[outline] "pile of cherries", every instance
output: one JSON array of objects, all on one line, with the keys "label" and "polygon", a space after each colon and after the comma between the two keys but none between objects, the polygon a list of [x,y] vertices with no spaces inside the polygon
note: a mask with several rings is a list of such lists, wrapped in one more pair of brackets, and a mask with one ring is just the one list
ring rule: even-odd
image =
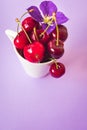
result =
[{"label": "pile of cherries", "polygon": [[64,25],[58,25],[59,38],[58,39],[58,45],[57,42],[57,33],[56,28],[49,34],[48,34],[45,32],[44,31],[40,24],[31,17],[26,17],[21,23],[17,18],[16,20],[21,27],[21,32],[20,30],[14,40],[14,44],[17,50],[21,56],[30,62],[37,63],[42,63],[47,62],[51,60],[54,60],[50,67],[50,74],[54,77],[58,78],[62,76],[65,72],[65,66],[61,63],[56,61],[56,59],[58,59],[63,56],[64,52],[64,42],[67,38],[68,34],[67,29]]}]

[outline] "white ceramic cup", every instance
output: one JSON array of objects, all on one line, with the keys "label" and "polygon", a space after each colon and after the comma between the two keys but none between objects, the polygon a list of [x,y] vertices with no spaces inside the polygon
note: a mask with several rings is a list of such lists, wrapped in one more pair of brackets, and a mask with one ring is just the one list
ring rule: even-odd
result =
[{"label": "white ceramic cup", "polygon": [[5,32],[8,37],[12,43],[13,47],[14,50],[18,58],[22,64],[24,69],[29,76],[36,78],[38,78],[46,76],[49,72],[50,65],[54,62],[52,61],[41,63],[32,63],[22,57],[17,51],[15,47],[13,41],[14,43],[14,38],[16,37],[17,33],[11,30],[6,30]]}]

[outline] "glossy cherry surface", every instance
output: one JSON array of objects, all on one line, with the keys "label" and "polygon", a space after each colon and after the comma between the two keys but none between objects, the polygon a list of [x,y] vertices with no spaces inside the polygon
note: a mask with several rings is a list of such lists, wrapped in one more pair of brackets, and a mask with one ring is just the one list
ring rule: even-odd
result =
[{"label": "glossy cherry surface", "polygon": [[25,59],[26,59],[31,62],[37,63],[42,61],[44,57],[45,49],[43,45],[39,42],[35,42],[33,43],[32,43],[24,47],[24,55]]},{"label": "glossy cherry surface", "polygon": [[22,31],[20,31],[16,37],[15,36],[14,43],[15,47],[19,49],[23,49],[25,46],[25,45],[29,44],[29,42],[24,32]]},{"label": "glossy cherry surface", "polygon": [[58,62],[54,63],[50,66],[50,73],[53,77],[58,78],[62,76],[63,74],[64,76],[65,71],[65,67],[62,63]]},{"label": "glossy cherry surface", "polygon": [[[36,32],[33,31],[33,32],[31,33],[31,36],[30,36],[32,41],[37,41],[37,40],[44,44],[44,45],[46,45],[50,38],[50,36],[46,32],[43,34],[44,30],[41,29],[37,29]],[[43,34],[43,35],[42,35]]]},{"label": "glossy cherry surface", "polygon": [[[63,42],[67,39],[68,35],[68,33],[67,28],[63,25],[58,25],[59,33],[59,40],[63,41]],[[56,29],[51,33],[51,37],[56,39],[57,38]]]},{"label": "glossy cherry surface", "polygon": [[64,53],[64,45],[62,41],[59,41],[58,46],[55,39],[49,41],[47,46],[48,50],[49,53],[51,57],[57,59],[61,57]]},{"label": "glossy cherry surface", "polygon": [[35,21],[32,17],[29,17],[25,18],[22,22],[22,26],[27,32],[31,32],[35,26],[36,27],[39,26],[39,23]]}]

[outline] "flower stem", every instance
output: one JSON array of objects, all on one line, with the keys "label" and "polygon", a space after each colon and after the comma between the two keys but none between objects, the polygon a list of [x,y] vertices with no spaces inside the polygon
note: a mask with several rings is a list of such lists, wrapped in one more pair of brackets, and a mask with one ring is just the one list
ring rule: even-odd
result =
[{"label": "flower stem", "polygon": [[21,24],[20,20],[17,18],[16,19],[17,24],[18,22],[18,26],[20,26],[24,32],[30,44],[31,43],[32,43],[27,33]]}]

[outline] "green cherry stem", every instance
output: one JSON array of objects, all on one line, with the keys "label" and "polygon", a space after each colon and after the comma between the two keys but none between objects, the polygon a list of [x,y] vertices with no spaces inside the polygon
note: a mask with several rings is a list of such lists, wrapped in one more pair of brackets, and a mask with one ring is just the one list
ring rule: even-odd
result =
[{"label": "green cherry stem", "polygon": [[21,21],[21,20],[24,16],[30,12],[33,12],[34,10],[35,9],[31,9],[29,10],[22,15],[19,20]]},{"label": "green cherry stem", "polygon": [[17,24],[18,22],[18,26],[20,26],[24,32],[30,44],[31,43],[32,43],[27,33],[21,24],[20,20],[17,18],[16,19]]},{"label": "green cherry stem", "polygon": [[28,14],[28,11],[26,12],[21,16],[19,20],[21,21],[22,18],[27,14]]}]

